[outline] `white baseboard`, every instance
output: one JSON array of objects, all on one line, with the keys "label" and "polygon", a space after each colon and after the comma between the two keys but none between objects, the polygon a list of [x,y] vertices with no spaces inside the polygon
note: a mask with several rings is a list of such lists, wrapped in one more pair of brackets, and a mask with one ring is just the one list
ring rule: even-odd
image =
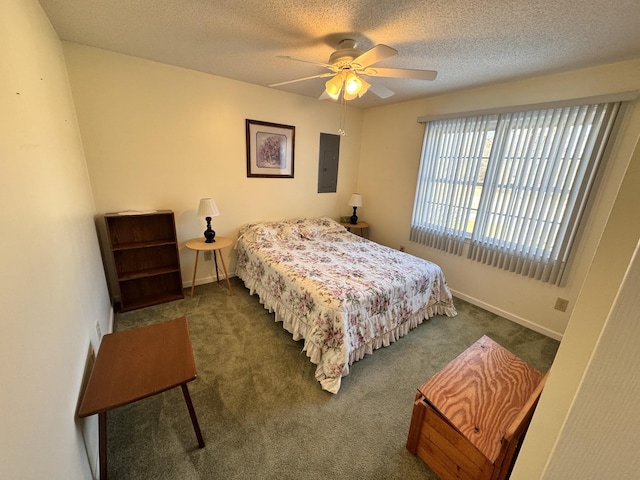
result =
[{"label": "white baseboard", "polygon": [[[94,479],[95,480],[100,480],[100,464],[99,443],[99,439],[97,448],[95,452],[95,461],[93,467],[94,470],[92,472]],[[98,435],[99,437],[99,433],[98,431]]]},{"label": "white baseboard", "polygon": [[[195,282],[195,286],[203,285],[204,284],[213,283],[218,281],[216,277],[212,275],[204,277],[197,278]],[[191,288],[193,282],[189,281],[183,281],[183,288]],[[221,272],[219,276],[220,281],[226,280],[226,276]],[[229,273],[229,278],[232,278],[234,275],[233,271]]]},{"label": "white baseboard", "polygon": [[559,341],[561,341],[563,337],[561,333],[548,329],[530,321],[479,300],[452,289],[453,295],[499,316],[537,332],[541,334]]},{"label": "white baseboard", "polygon": [[114,310],[113,303],[110,308],[108,323],[107,328],[107,333],[113,333],[114,329]]},{"label": "white baseboard", "polygon": [[[475,298],[458,291],[451,289],[453,295],[499,316],[507,319],[541,334],[559,341],[561,341],[563,336],[561,333],[548,329],[528,320],[501,309]],[[195,286],[216,282],[218,280],[213,275],[196,279]],[[183,282],[183,288],[191,288],[191,281]],[[221,281],[227,278],[221,273],[220,278]],[[234,273],[229,273],[229,278],[233,277]],[[113,309],[112,311],[112,320],[113,318]]]}]

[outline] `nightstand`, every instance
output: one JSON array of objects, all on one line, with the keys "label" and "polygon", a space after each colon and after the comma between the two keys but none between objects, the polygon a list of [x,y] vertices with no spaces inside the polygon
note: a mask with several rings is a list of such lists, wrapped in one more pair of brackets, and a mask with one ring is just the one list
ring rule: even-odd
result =
[{"label": "nightstand", "polygon": [[[196,255],[194,269],[191,291],[191,297],[193,297],[198,263],[198,256],[200,251],[213,251],[217,280],[219,283],[218,262],[217,251],[232,245],[231,238],[217,236],[214,243],[206,243],[204,238],[198,238],[187,241],[185,245],[188,248],[196,251]],[[219,254],[228,288],[229,294],[233,294],[226,267],[222,254]]]},{"label": "nightstand", "polygon": [[346,228],[349,232],[352,229],[359,229],[360,231],[360,236],[362,236],[366,238],[368,238],[369,234],[369,225],[367,222],[359,221],[355,224],[351,224],[350,222],[340,222],[342,226]]}]

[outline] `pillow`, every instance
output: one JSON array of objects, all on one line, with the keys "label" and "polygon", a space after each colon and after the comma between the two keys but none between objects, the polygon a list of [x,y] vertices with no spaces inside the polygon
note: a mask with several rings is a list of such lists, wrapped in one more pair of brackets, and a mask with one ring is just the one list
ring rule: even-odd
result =
[{"label": "pillow", "polygon": [[321,229],[314,225],[302,225],[300,228],[300,232],[302,237],[309,239],[316,237],[321,234]]},{"label": "pillow", "polygon": [[252,229],[255,236],[255,241],[272,241],[277,239],[278,233],[275,228],[264,225],[258,225]]},{"label": "pillow", "polygon": [[283,222],[276,228],[277,234],[277,238],[281,240],[297,240],[301,238],[300,230],[297,224],[289,222]]},{"label": "pillow", "polygon": [[248,242],[262,242],[266,241],[271,242],[279,240],[298,240],[302,238],[310,239],[329,232],[342,232],[347,231],[339,223],[327,217],[317,217],[319,218],[303,219],[299,218],[280,221],[271,221],[247,224],[240,228],[239,236]]},{"label": "pillow", "polygon": [[313,238],[326,233],[333,232],[340,232],[345,231],[344,227],[339,223],[327,217],[318,217],[320,218],[307,219],[300,224],[300,232],[303,237],[308,238]]},{"label": "pillow", "polygon": [[239,236],[248,242],[257,242],[285,240],[296,240],[301,238],[300,231],[296,221],[272,221],[268,222],[247,224],[240,228]]}]

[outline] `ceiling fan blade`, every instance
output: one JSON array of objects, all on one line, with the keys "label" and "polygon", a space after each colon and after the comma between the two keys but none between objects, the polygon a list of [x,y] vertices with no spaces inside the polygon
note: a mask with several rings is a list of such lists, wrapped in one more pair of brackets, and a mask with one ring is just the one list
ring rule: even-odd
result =
[{"label": "ceiling fan blade", "polygon": [[297,58],[289,56],[279,56],[281,55],[275,57],[300,62],[307,63],[332,69],[332,65],[325,63],[307,60]]},{"label": "ceiling fan blade", "polygon": [[353,60],[352,63],[358,64],[363,68],[365,68],[387,58],[391,57],[397,54],[397,50],[393,49],[393,48],[383,44],[378,44],[373,47],[367,51],[363,53]]},{"label": "ceiling fan blade", "polygon": [[326,73],[310,76],[296,79],[269,85],[269,87],[275,87],[289,84],[293,83],[312,79],[317,78],[322,78],[332,76],[335,74],[333,73],[328,72]]},{"label": "ceiling fan blade", "polygon": [[372,68],[363,73],[367,75],[375,76],[399,78],[423,80],[434,80],[437,76],[437,72],[432,70],[401,69],[395,68]]},{"label": "ceiling fan blade", "polygon": [[373,93],[377,96],[383,99],[384,99],[388,98],[394,95],[394,92],[386,87],[380,84],[371,83],[368,91]]}]

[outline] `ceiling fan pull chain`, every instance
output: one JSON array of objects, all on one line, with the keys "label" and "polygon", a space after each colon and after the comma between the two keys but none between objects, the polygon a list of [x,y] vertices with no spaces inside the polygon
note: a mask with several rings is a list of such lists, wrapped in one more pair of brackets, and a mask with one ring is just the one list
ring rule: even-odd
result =
[{"label": "ceiling fan pull chain", "polygon": [[340,127],[338,130],[339,135],[344,136],[346,136],[345,126],[346,106],[346,101],[344,97],[344,93],[342,90],[341,95],[341,110]]}]

